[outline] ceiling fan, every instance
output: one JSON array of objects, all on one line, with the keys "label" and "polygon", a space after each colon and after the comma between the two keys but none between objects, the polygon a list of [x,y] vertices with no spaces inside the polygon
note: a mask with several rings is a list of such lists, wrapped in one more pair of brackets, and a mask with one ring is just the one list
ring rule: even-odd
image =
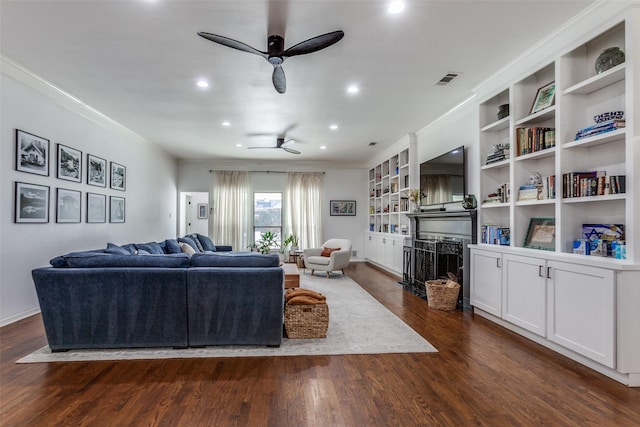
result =
[{"label": "ceiling fan", "polygon": [[198,35],[213,42],[239,50],[261,56],[267,60],[273,67],[272,81],[275,88],[279,93],[285,93],[286,89],[286,80],[282,64],[288,57],[312,53],[328,47],[336,43],[342,39],[344,35],[344,31],[334,31],[329,33],[317,36],[299,43],[285,50],[284,47],[284,37],[277,35],[272,35],[268,36],[267,43],[268,50],[266,52],[258,50],[248,45],[230,38],[205,32],[198,32]]},{"label": "ceiling fan", "polygon": [[266,147],[261,146],[257,146],[247,147],[250,149],[258,149],[262,148],[275,149],[282,149],[287,152],[294,154],[301,154],[301,152],[293,149],[289,148],[295,141],[292,139],[286,139],[283,137],[277,137],[276,146]]}]

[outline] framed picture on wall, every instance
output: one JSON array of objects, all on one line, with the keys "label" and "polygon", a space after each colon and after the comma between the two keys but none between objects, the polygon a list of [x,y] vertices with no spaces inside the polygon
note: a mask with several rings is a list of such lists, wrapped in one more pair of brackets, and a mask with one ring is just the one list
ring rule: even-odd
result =
[{"label": "framed picture on wall", "polygon": [[111,162],[111,171],[110,188],[118,190],[125,191],[126,177],[126,167],[115,162]]},{"label": "framed picture on wall", "polygon": [[18,129],[16,129],[16,170],[39,175],[49,176],[49,153],[50,141],[46,139]]},{"label": "framed picture on wall", "polygon": [[110,223],[125,223],[125,198],[121,197],[114,196],[110,196]]},{"label": "framed picture on wall", "polygon": [[106,223],[106,195],[93,193],[87,193],[87,207],[86,205],[87,216],[86,223]]},{"label": "framed picture on wall", "polygon": [[102,187],[106,187],[106,177],[107,161],[99,157],[89,154],[87,156],[87,184]]},{"label": "framed picture on wall", "polygon": [[531,115],[535,113],[551,106],[554,104],[555,94],[555,82],[552,82],[538,89],[531,111]]},{"label": "framed picture on wall", "polygon": [[197,206],[198,211],[197,216],[198,219],[207,219],[208,217],[208,204],[204,203],[199,203]]},{"label": "framed picture on wall", "polygon": [[50,187],[41,185],[31,184],[20,182],[15,182],[15,214],[14,221],[17,223],[49,223],[49,207]]},{"label": "framed picture on wall", "polygon": [[79,191],[57,188],[56,201],[56,223],[81,223],[81,192]]},{"label": "framed picture on wall", "polygon": [[82,162],[82,152],[62,144],[57,144],[57,178],[75,182],[81,182],[82,180],[81,170]]},{"label": "framed picture on wall", "polygon": [[356,216],[356,200],[330,200],[330,216]]}]

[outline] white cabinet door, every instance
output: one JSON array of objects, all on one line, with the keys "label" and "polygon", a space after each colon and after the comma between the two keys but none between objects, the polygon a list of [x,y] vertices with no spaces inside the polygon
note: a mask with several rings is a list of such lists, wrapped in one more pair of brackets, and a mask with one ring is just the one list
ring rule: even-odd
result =
[{"label": "white cabinet door", "polygon": [[502,313],[501,305],[502,281],[502,254],[496,252],[471,249],[471,282],[470,286],[471,296],[471,305],[496,316],[500,317]]},{"label": "white cabinet door", "polygon": [[382,237],[383,254],[382,265],[389,270],[393,269],[394,247],[394,239],[387,237]]},{"label": "white cabinet door", "polygon": [[615,286],[613,270],[549,261],[550,275],[548,282],[548,307],[547,338],[574,351],[611,368],[615,368]]},{"label": "white cabinet door", "polygon": [[403,252],[404,240],[403,238],[393,239],[393,251],[392,270],[399,274],[403,274],[403,259],[404,255]]},{"label": "white cabinet door", "polygon": [[544,337],[546,332],[546,261],[543,259],[504,254],[503,261],[502,316],[505,320]]},{"label": "white cabinet door", "polygon": [[382,256],[382,238],[376,235],[368,235],[366,242],[365,248],[366,252],[366,258],[370,261],[376,263],[380,263]]}]

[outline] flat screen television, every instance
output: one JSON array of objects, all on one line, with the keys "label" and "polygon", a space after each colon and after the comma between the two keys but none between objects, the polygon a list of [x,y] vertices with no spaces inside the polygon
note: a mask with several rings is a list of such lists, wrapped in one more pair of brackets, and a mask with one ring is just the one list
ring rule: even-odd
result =
[{"label": "flat screen television", "polygon": [[420,205],[426,209],[433,208],[437,205],[443,205],[447,203],[462,202],[466,192],[466,183],[465,174],[466,170],[464,146],[460,146],[448,152],[421,163],[420,168],[420,191],[427,196],[422,198]]}]

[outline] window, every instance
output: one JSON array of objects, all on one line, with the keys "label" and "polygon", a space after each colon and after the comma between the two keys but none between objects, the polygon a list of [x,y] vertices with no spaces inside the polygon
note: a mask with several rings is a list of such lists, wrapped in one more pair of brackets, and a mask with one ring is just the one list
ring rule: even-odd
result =
[{"label": "window", "polygon": [[[254,193],[254,219],[253,223],[254,233],[254,242],[260,240],[261,234],[270,231],[275,234],[279,247],[281,247],[282,239],[282,193]],[[275,247],[271,249],[279,249]]]}]

